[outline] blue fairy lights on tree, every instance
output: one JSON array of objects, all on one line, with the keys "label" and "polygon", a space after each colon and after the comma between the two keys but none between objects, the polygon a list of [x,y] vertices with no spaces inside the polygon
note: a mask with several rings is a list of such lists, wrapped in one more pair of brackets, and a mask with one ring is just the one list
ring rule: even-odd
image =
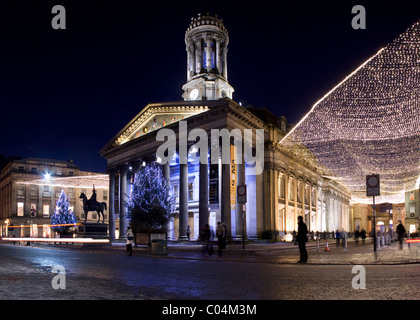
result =
[{"label": "blue fairy lights on tree", "polygon": [[70,226],[77,223],[77,220],[74,214],[70,209],[70,204],[69,199],[63,188],[57,201],[55,210],[51,218],[52,229],[57,232],[61,234],[65,234],[69,232],[74,226]]},{"label": "blue fairy lights on tree", "polygon": [[175,214],[175,197],[172,193],[170,182],[164,179],[160,165],[152,163],[142,167],[134,175],[133,182],[126,206],[127,208],[127,218],[130,220],[131,226],[135,232],[163,231],[164,227]]}]

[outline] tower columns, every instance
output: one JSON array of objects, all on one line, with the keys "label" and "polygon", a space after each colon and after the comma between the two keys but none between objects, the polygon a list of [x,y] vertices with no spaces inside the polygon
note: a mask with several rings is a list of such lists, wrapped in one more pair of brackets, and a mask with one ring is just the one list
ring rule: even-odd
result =
[{"label": "tower columns", "polygon": [[198,75],[201,71],[202,67],[202,62],[201,45],[201,39],[197,39],[195,42],[195,54],[196,72]]},{"label": "tower columns", "polygon": [[[234,88],[227,82],[227,46],[229,43],[229,35],[221,19],[216,16],[207,15],[203,16],[199,13],[198,17],[192,19],[185,36],[185,42],[187,49],[187,81],[182,88],[183,92],[182,96],[186,101],[193,100],[218,100],[227,97],[232,99]],[[198,95],[191,95],[191,93],[198,91]]]},{"label": "tower columns", "polygon": [[223,76],[226,80],[228,79],[227,76],[227,51],[228,51],[227,47],[224,47],[223,52]]},{"label": "tower columns", "polygon": [[207,72],[211,72],[212,68],[211,59],[212,53],[212,49],[211,45],[212,41],[210,37],[208,37],[205,39],[206,43],[206,66]]},{"label": "tower columns", "polygon": [[221,56],[220,40],[218,38],[216,41],[216,55],[215,53],[216,59],[216,67],[219,74],[222,74]]}]

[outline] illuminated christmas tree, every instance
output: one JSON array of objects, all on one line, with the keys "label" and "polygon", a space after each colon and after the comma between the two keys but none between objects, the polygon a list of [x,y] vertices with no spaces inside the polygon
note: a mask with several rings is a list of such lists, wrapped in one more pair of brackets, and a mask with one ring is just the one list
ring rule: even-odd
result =
[{"label": "illuminated christmas tree", "polygon": [[57,201],[56,206],[54,213],[51,218],[52,229],[60,234],[64,234],[69,232],[71,228],[75,227],[71,225],[78,223],[74,214],[70,209],[70,205],[68,197],[62,188],[61,193]]},{"label": "illuminated christmas tree", "polygon": [[167,222],[174,216],[175,202],[175,197],[172,195],[170,183],[163,176],[161,166],[153,163],[140,168],[140,169],[134,176],[132,187],[127,203],[127,216],[131,223],[133,230],[137,232],[147,232],[153,230],[162,230]]}]

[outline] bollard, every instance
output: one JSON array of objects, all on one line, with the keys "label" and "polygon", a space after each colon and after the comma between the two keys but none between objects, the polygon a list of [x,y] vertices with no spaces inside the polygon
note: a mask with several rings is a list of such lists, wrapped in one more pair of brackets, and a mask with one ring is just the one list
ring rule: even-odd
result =
[{"label": "bollard", "polygon": [[380,236],[381,246],[384,246],[384,236],[382,235]]},{"label": "bollard", "polygon": [[316,249],[319,253],[319,236],[317,236],[317,249]]},{"label": "bollard", "polygon": [[378,236],[377,235],[376,240],[377,249],[380,249],[380,237]]}]

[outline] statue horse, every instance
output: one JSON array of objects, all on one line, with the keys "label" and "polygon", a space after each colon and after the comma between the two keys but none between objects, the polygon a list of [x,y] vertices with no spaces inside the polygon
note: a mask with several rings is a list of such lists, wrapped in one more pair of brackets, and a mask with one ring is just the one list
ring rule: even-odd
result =
[{"label": "statue horse", "polygon": [[85,194],[81,193],[79,197],[81,199],[83,199],[83,209],[85,213],[85,222],[87,221],[88,213],[88,212],[92,211],[96,211],[98,214],[98,219],[97,223],[99,223],[101,214],[102,214],[102,218],[103,222],[101,223],[104,223],[104,215],[103,210],[107,210],[107,206],[106,202],[99,202],[95,200],[90,199],[88,200]]}]

